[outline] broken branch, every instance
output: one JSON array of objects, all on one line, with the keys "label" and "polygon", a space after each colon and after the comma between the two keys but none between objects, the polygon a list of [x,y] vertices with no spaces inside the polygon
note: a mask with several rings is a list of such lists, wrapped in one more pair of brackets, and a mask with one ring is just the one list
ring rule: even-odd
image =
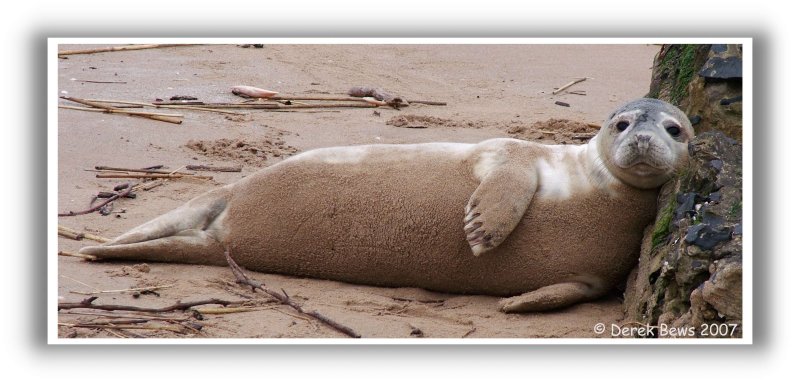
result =
[{"label": "broken branch", "polygon": [[98,178],[129,178],[133,179],[150,178],[156,179],[157,178],[166,178],[170,179],[185,178],[195,178],[197,179],[210,180],[214,178],[212,176],[194,175],[190,175],[179,173],[173,174],[151,173],[137,173],[139,174],[131,173],[126,174],[124,173],[100,173],[95,175],[97,179]]},{"label": "broken branch", "polygon": [[112,84],[127,84],[127,82],[125,81],[102,81],[90,80],[72,79],[72,81],[90,83]]},{"label": "broken branch", "polygon": [[64,251],[59,251],[57,256],[62,256],[75,257],[82,258],[86,260],[92,261],[97,260],[97,256],[83,254],[66,252]]},{"label": "broken branch", "polygon": [[[146,169],[144,168],[140,169],[128,168],[105,166],[99,165],[94,167],[95,170],[108,171],[135,172],[141,173],[164,174],[171,174],[176,172],[168,170],[152,169]],[[179,172],[175,174],[188,175],[195,175],[188,173],[181,173]]]},{"label": "broken branch", "polygon": [[143,325],[123,325],[112,323],[86,324],[73,323],[58,323],[59,326],[64,326],[76,328],[112,329],[130,329],[153,330],[165,330],[183,334],[185,332],[183,326],[177,325],[159,325],[155,324]]},{"label": "broken branch", "polygon": [[421,104],[437,106],[445,106],[448,104],[445,102],[433,101],[413,100],[406,101],[410,104],[414,103]]},{"label": "broken branch", "polygon": [[230,167],[218,166],[196,165],[186,165],[185,168],[191,171],[206,171],[229,172],[242,172],[242,166]]},{"label": "broken branch", "polygon": [[79,291],[70,291],[70,293],[85,295],[100,294],[119,293],[128,292],[147,291],[151,291],[173,287],[176,284],[169,284],[167,285],[160,285],[151,287],[131,288],[127,289],[109,290],[97,290],[89,292]]},{"label": "broken branch", "polygon": [[67,50],[58,52],[59,57],[60,56],[82,54],[88,54],[106,52],[137,50],[158,48],[182,46],[189,46],[195,44],[143,44],[139,45],[132,45],[111,47],[97,48],[74,50]]},{"label": "broken branch", "polygon": [[334,329],[344,334],[353,338],[359,338],[362,337],[352,329],[336,322],[329,318],[315,311],[306,311],[285,293],[278,293],[267,288],[264,284],[251,280],[245,275],[243,270],[232,258],[230,254],[230,250],[227,246],[224,253],[229,265],[234,274],[238,283],[249,286],[254,289],[259,289],[273,297],[283,304],[291,307],[300,313],[314,318]]},{"label": "broken branch", "polygon": [[588,77],[584,77],[572,81],[552,92],[553,95],[555,95],[578,83],[585,81],[589,78]]},{"label": "broken branch", "polygon": [[102,104],[68,96],[61,96],[60,98],[93,107],[106,110],[111,113],[119,113],[132,115],[170,123],[179,124],[183,123],[180,119],[173,115],[171,116],[157,115],[153,113],[139,112],[134,112],[126,110],[118,109]]},{"label": "broken branch", "polygon": [[107,113],[116,114],[125,114],[137,116],[147,116],[170,117],[174,117],[179,118],[184,116],[180,114],[151,113],[149,112],[143,112],[124,110],[119,110],[115,108],[110,109],[92,108],[81,107],[66,105],[59,105],[59,108],[66,109],[84,111]]},{"label": "broken branch", "polygon": [[214,298],[193,302],[184,303],[178,302],[172,305],[161,308],[148,308],[123,305],[114,305],[92,304],[98,297],[94,296],[85,299],[77,303],[58,303],[58,310],[84,308],[111,311],[131,311],[157,313],[161,313],[182,310],[186,310],[194,306],[214,304],[225,306],[241,302],[228,301]]},{"label": "broken branch", "polygon": [[110,239],[92,234],[91,233],[79,232],[63,226],[58,224],[58,234],[65,237],[70,238],[74,240],[81,240],[84,238],[98,242],[103,243],[110,241]]},{"label": "broken branch", "polygon": [[116,187],[124,187],[120,190],[115,187],[116,194],[106,199],[101,203],[97,205],[91,206],[91,204],[89,209],[77,212],[71,211],[67,213],[59,213],[58,215],[59,217],[66,216],[73,216],[91,213],[99,210],[106,205],[119,198],[128,196],[132,192],[133,185],[129,183],[125,183]]}]

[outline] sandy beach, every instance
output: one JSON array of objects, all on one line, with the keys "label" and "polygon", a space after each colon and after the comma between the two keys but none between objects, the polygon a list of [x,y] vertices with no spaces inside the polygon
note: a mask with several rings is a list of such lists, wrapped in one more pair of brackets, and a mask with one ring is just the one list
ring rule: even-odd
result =
[{"label": "sandy beach", "polygon": [[[581,144],[618,105],[648,93],[652,62],[660,47],[652,45],[269,45],[259,48],[230,45],[199,45],[131,51],[72,55],[58,62],[58,89],[62,97],[150,102],[175,96],[191,96],[205,102],[243,102],[229,90],[236,85],[252,85],[290,95],[343,95],[353,86],[375,86],[410,100],[446,101],[446,106],[414,104],[404,108],[302,110],[284,112],[248,110],[235,114],[182,110],[158,110],[183,115],[181,125],[136,117],[62,109],[58,113],[58,211],[82,211],[98,191],[110,191],[124,179],[95,179],[94,166],[138,168],[160,165],[175,171],[186,165],[242,166],[242,172],[197,172],[214,179],[173,179],[151,190],[137,192],[136,198],[116,200],[108,215],[96,213],[59,218],[59,225],[111,238],[179,206],[203,192],[230,183],[295,154],[322,147],[383,143],[457,142],[472,143],[495,137],[513,137],[551,144]],[[59,337],[234,338],[326,338],[344,335],[236,283],[230,268],[159,263],[88,262],[74,257],[58,257],[58,292],[61,302],[78,302],[90,296],[98,296],[94,303],[156,307],[211,298],[250,302],[251,310],[225,314],[203,314],[202,320],[179,311],[170,316],[186,318],[192,325],[164,321],[173,329],[113,329],[73,327],[69,324],[89,324],[110,319],[78,310],[59,312]],[[497,310],[497,297],[441,294],[413,288],[385,288],[251,272],[247,275],[276,290],[284,290],[294,300],[352,328],[365,338],[594,338],[594,324],[622,323],[621,292],[599,300],[548,313],[505,314]],[[58,250],[74,252],[93,242],[58,237]],[[590,78],[555,96],[552,90],[582,76]],[[82,45],[63,45],[59,50],[93,47]],[[102,292],[136,288],[147,291]],[[79,106],[63,100],[59,104]]]}]

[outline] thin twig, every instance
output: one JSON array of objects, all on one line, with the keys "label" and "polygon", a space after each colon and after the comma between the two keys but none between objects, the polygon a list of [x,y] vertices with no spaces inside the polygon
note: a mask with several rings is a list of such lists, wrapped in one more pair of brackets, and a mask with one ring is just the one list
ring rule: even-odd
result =
[{"label": "thin twig", "polygon": [[138,116],[154,116],[170,118],[173,117],[179,118],[184,116],[183,115],[177,114],[155,113],[147,112],[143,112],[124,110],[119,109],[115,108],[111,109],[94,108],[73,106],[67,105],[59,105],[58,107],[62,109],[66,109],[84,111],[105,113],[120,114],[124,114]]},{"label": "thin twig", "polygon": [[78,291],[74,291],[70,290],[70,293],[85,295],[101,294],[120,293],[126,292],[147,291],[152,291],[156,290],[169,288],[175,286],[175,284],[170,284],[166,285],[162,285],[150,287],[130,288],[126,289],[108,290],[95,290],[90,292]]},{"label": "thin twig", "polygon": [[244,116],[248,115],[247,113],[237,112],[233,111],[223,110],[209,108],[192,106],[170,105],[151,105],[157,108],[161,108],[178,109],[209,112],[214,112],[223,114],[238,115]]},{"label": "thin twig", "polygon": [[111,311],[132,311],[156,313],[171,312],[171,311],[186,310],[194,306],[212,304],[216,304],[225,306],[236,303],[242,303],[235,301],[230,301],[213,298],[194,302],[182,303],[179,302],[172,305],[161,308],[149,308],[121,305],[114,305],[92,304],[98,297],[94,296],[85,299],[77,303],[58,303],[58,310],[82,308]]},{"label": "thin twig", "polygon": [[221,314],[226,314],[246,312],[269,309],[271,308],[249,307],[227,307],[225,308],[193,308],[192,310],[196,311],[201,314],[208,314],[212,315]]},{"label": "thin twig", "polygon": [[152,330],[166,330],[182,334],[186,332],[182,329],[185,327],[178,325],[156,325],[152,324],[148,325],[127,325],[105,324],[92,324],[70,323],[63,323],[59,322],[57,325],[75,328],[83,328],[106,329],[129,329]]},{"label": "thin twig", "polygon": [[589,78],[588,77],[584,77],[572,81],[552,92],[553,95],[555,95],[578,83],[585,81]]},{"label": "thin twig", "polygon": [[[95,170],[108,171],[133,172],[143,173],[166,174],[175,174],[174,170],[149,169],[140,169],[117,167],[99,165],[94,167]],[[176,174],[189,175],[196,175],[191,173],[178,173]]]},{"label": "thin twig", "polygon": [[[191,103],[191,105],[195,105],[207,108],[235,108],[244,109],[285,110],[299,109],[318,108],[375,108],[379,106],[366,102],[361,103],[354,102],[350,103],[308,104],[301,104],[285,105],[277,103],[201,103]],[[166,105],[180,105],[183,103],[177,102],[168,102],[157,102],[152,104],[159,106]]]},{"label": "thin twig", "polygon": [[465,338],[476,331],[476,327],[472,327],[471,329],[461,336],[461,338]]},{"label": "thin twig", "polygon": [[140,319],[157,320],[173,322],[187,321],[190,318],[172,317],[166,317],[151,315],[145,315],[136,313],[132,313],[132,315],[112,314],[103,313],[87,312],[82,312],[67,311],[63,312],[59,312],[59,314],[79,315],[90,316],[106,317],[110,318],[131,319]]},{"label": "thin twig", "polygon": [[62,277],[70,280],[77,283],[85,286],[92,289],[97,289],[81,281],[65,275],[59,275]]},{"label": "thin twig", "polygon": [[77,98],[64,96],[60,96],[60,98],[93,107],[106,110],[112,113],[118,113],[127,114],[135,116],[147,118],[155,120],[177,124],[181,124],[182,120],[173,116],[154,115],[154,113],[134,112],[114,108],[106,105]]},{"label": "thin twig", "polygon": [[88,54],[106,52],[126,51],[169,47],[186,46],[196,45],[194,44],[149,44],[143,45],[133,45],[109,47],[74,50],[67,50],[58,52],[58,56],[82,54]]},{"label": "thin twig", "polygon": [[[97,99],[87,99],[87,101],[108,103],[112,104],[131,105],[142,107],[164,108],[175,109],[193,110],[198,111],[215,112],[224,114],[243,115],[247,115],[247,113],[213,109],[179,104],[161,105],[150,103],[131,101]],[[202,104],[202,102],[197,101],[197,104]]]},{"label": "thin twig", "polygon": [[116,330],[108,328],[104,328],[104,330],[119,338],[130,338],[127,333],[124,333],[124,332],[120,330]]},{"label": "thin twig", "polygon": [[295,100],[318,101],[342,101],[365,102],[369,102],[361,97],[331,96],[290,96],[286,95],[284,96],[279,96],[269,97],[269,100]]},{"label": "thin twig", "polygon": [[156,106],[150,103],[143,102],[129,101],[117,100],[95,99],[86,99],[86,101],[94,102],[98,102],[102,103],[111,104],[134,105],[141,106],[157,107]]},{"label": "thin twig", "polygon": [[66,216],[73,216],[86,214],[100,210],[104,206],[121,197],[128,196],[132,190],[133,185],[130,183],[124,183],[122,186],[126,187],[120,191],[116,191],[116,194],[108,198],[103,202],[97,205],[92,206],[91,205],[89,209],[77,212],[71,211],[64,213],[59,213],[58,215],[59,217]]},{"label": "thin twig", "polygon": [[339,113],[342,111],[340,110],[269,110],[269,112],[282,113]]},{"label": "thin twig", "polygon": [[226,247],[224,254],[228,263],[234,274],[238,283],[249,286],[254,289],[259,289],[273,297],[283,304],[291,307],[300,313],[307,315],[316,319],[332,328],[353,338],[359,338],[362,337],[352,329],[336,322],[315,311],[306,311],[294,301],[289,298],[288,294],[284,290],[283,294],[268,289],[265,285],[252,280],[245,275],[243,270],[232,258],[230,254],[230,249]]},{"label": "thin twig", "polygon": [[83,232],[79,232],[64,226],[58,224],[58,235],[66,237],[71,238],[75,240],[81,240],[84,238],[98,242],[103,243],[110,241],[111,239],[103,237],[89,233]]},{"label": "thin twig", "polygon": [[127,82],[125,81],[102,81],[88,80],[74,79],[70,79],[73,81],[91,83],[110,84],[127,84]]},{"label": "thin twig", "polygon": [[63,251],[59,251],[57,256],[62,256],[75,257],[82,258],[86,260],[92,261],[97,260],[96,256],[84,254],[67,252]]},{"label": "thin twig", "polygon": [[121,178],[140,179],[144,178],[146,179],[153,178],[151,179],[163,178],[167,179],[188,178],[193,178],[205,180],[212,180],[213,176],[179,174],[142,173],[135,174],[129,173],[100,173],[95,175],[96,178]]},{"label": "thin twig", "polygon": [[191,171],[205,171],[228,172],[242,172],[242,166],[229,167],[221,166],[194,165],[186,165],[185,168]]},{"label": "thin twig", "polygon": [[79,110],[86,111],[106,113],[126,114],[136,116],[149,117],[182,118],[184,114],[177,114],[159,113],[139,111],[123,110],[119,108],[113,107],[104,108],[96,107],[85,108],[67,105],[59,105],[60,108]]},{"label": "thin twig", "polygon": [[414,100],[408,100],[406,101],[410,104],[414,103],[421,104],[437,106],[445,106],[448,104],[445,102],[434,101]]},{"label": "thin twig", "polygon": [[142,190],[147,191],[162,185],[165,184],[163,180],[156,180],[145,183],[142,183],[140,186]]}]

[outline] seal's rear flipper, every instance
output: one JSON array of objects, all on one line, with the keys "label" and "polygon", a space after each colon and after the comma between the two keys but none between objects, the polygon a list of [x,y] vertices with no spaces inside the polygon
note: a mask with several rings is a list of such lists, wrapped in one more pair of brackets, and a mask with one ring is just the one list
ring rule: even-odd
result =
[{"label": "seal's rear flipper", "polygon": [[594,299],[602,295],[601,290],[582,282],[565,282],[551,285],[540,288],[534,291],[517,296],[506,298],[500,300],[500,310],[506,313],[518,313],[543,311],[567,307],[577,303]]},{"label": "seal's rear flipper", "polygon": [[203,264],[225,265],[226,261],[223,255],[224,247],[220,242],[225,232],[223,225],[227,209],[227,189],[223,188],[211,191],[192,200],[178,208],[137,227],[109,242],[102,245],[82,248],[79,253],[96,256],[100,259],[121,259]]}]

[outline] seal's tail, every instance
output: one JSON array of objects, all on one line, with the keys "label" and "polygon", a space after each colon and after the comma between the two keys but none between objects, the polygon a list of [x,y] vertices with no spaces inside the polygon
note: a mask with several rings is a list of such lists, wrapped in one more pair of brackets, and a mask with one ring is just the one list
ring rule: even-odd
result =
[{"label": "seal's tail", "polygon": [[227,213],[228,199],[228,190],[224,188],[213,190],[194,199],[182,206],[137,227],[102,245],[82,248],[79,253],[96,256],[100,259],[120,259],[171,262],[203,264],[225,265],[224,248],[220,242],[225,235],[223,223]]}]

